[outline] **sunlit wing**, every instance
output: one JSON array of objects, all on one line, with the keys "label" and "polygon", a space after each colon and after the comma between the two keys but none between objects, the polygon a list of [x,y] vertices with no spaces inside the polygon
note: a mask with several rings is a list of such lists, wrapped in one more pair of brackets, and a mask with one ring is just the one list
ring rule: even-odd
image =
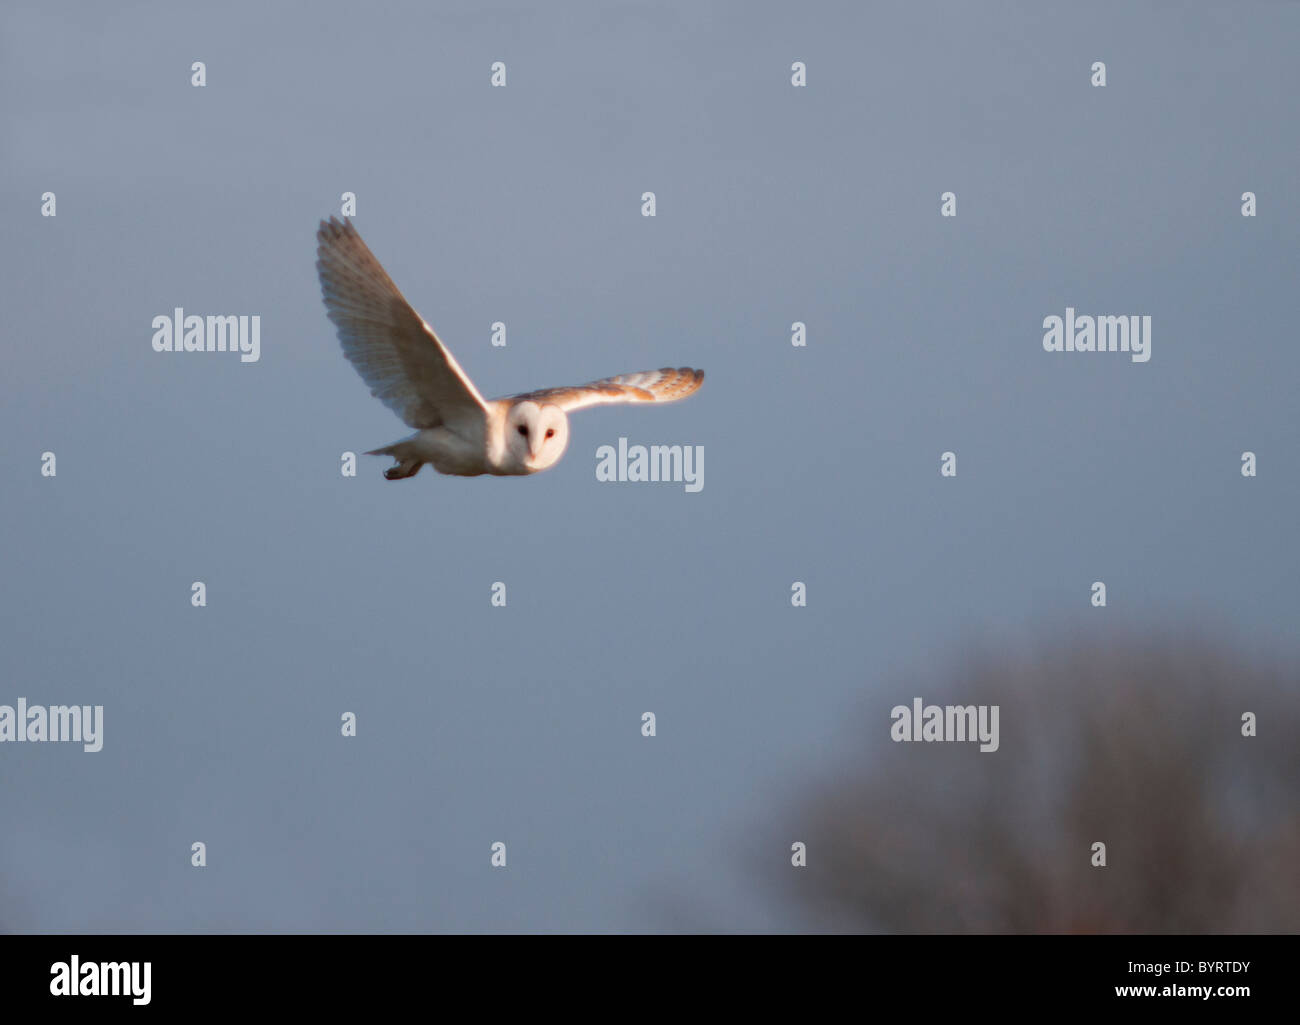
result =
[{"label": "sunlit wing", "polygon": [[602,404],[673,402],[691,395],[702,385],[704,371],[690,368],[663,368],[663,369],[625,374],[575,386],[544,389],[508,397],[509,402],[531,401],[556,405],[566,412]]},{"label": "sunlit wing", "polygon": [[412,428],[425,429],[477,417],[481,423],[488,411],[481,395],[433,330],[407,302],[351,224],[332,218],[321,223],[318,233],[318,270],[329,319],[336,325],[344,354],[376,396]]}]

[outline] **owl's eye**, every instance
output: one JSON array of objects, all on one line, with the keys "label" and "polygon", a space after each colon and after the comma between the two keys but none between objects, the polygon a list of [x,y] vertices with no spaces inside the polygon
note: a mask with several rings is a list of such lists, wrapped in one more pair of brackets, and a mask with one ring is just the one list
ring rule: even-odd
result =
[{"label": "owl's eye", "polygon": [[545,437],[548,439],[555,435],[555,431],[552,427],[546,431]]},{"label": "owl's eye", "polygon": [[519,435],[527,437],[529,432],[527,426],[522,424],[517,427]]}]

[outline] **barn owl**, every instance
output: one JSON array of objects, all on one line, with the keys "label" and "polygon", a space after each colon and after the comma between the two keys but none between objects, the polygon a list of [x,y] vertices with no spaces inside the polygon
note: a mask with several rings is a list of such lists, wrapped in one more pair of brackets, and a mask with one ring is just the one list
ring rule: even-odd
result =
[{"label": "barn owl", "polygon": [[685,398],[702,386],[703,370],[669,368],[625,374],[575,386],[544,389],[486,401],[437,335],[405,299],[349,221],[332,218],[318,228],[317,268],[329,319],[336,325],[345,355],[375,395],[417,433],[366,454],[392,456],[397,464],[384,472],[389,481],[413,476],[428,462],[440,473],[465,476],[531,474],[553,467],[563,455],[569,439],[568,412],[599,404],[669,402]]}]

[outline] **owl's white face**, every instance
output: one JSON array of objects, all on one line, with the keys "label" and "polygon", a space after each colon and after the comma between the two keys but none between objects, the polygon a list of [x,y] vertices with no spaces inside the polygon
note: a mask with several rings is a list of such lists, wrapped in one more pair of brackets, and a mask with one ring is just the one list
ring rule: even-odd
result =
[{"label": "owl's white face", "polygon": [[512,407],[506,419],[506,448],[516,463],[526,472],[536,472],[553,466],[561,457],[566,449],[569,436],[568,420],[565,412],[555,405],[524,401]]}]

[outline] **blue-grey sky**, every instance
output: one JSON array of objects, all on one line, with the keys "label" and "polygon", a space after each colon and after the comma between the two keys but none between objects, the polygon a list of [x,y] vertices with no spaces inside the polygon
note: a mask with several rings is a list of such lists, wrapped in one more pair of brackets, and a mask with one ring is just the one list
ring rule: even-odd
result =
[{"label": "blue-grey sky", "polygon": [[[1098,620],[1139,631],[1191,621],[1268,649],[1287,645],[1297,622],[1296,187],[1300,11],[1295,5],[555,4],[6,4],[0,16],[0,169],[5,217],[1,477],[0,702],[103,704],[105,747],[0,744],[0,929],[48,931],[597,931],[675,928],[678,904],[720,928],[781,929],[799,924],[756,897],[744,873],[802,779],[831,773],[840,755],[888,742],[888,707],[967,643],[1034,643]],[[313,232],[354,191],[361,235],[487,396],[667,365],[704,367],[704,389],[681,405],[577,412],[566,458],[536,478],[385,481],[374,457],[346,480],[338,460],[407,434],[345,362],[320,300]],[[180,306],[193,313],[261,315],[261,359],[153,352],[151,319]],[[1042,319],[1066,310],[1152,316],[1152,358],[1042,351]],[[618,440],[705,447],[705,488],[597,482],[595,448]],[[868,735],[846,710],[878,707],[880,729]],[[489,867],[489,844],[508,843],[508,869]],[[1107,582],[1108,608],[1089,606],[1092,581]],[[939,476],[942,451],[958,454],[958,477]],[[1239,474],[1242,451],[1258,453],[1257,478]],[[340,737],[342,712],[358,714],[358,737]],[[807,348],[790,346],[791,322],[807,323]],[[57,478],[40,476],[41,452],[57,453]],[[791,582],[807,583],[808,607],[791,607]],[[508,607],[489,605],[494,580],[508,584]],[[208,867],[190,867],[193,841],[207,843]],[[791,62],[807,63],[807,88],[791,87]],[[489,345],[492,322],[507,322],[508,346]],[[207,583],[208,607],[190,607],[194,580]],[[1089,85],[1094,60],[1107,62],[1107,87]],[[1258,217],[1241,217],[1242,192],[1258,195]],[[940,217],[942,192],[957,194],[957,217]],[[640,736],[642,712],[657,713],[657,737]],[[507,88],[488,84],[496,60],[507,63]],[[191,87],[191,62],[206,62],[206,87]],[[657,217],[641,217],[642,192],[656,192]]]}]

